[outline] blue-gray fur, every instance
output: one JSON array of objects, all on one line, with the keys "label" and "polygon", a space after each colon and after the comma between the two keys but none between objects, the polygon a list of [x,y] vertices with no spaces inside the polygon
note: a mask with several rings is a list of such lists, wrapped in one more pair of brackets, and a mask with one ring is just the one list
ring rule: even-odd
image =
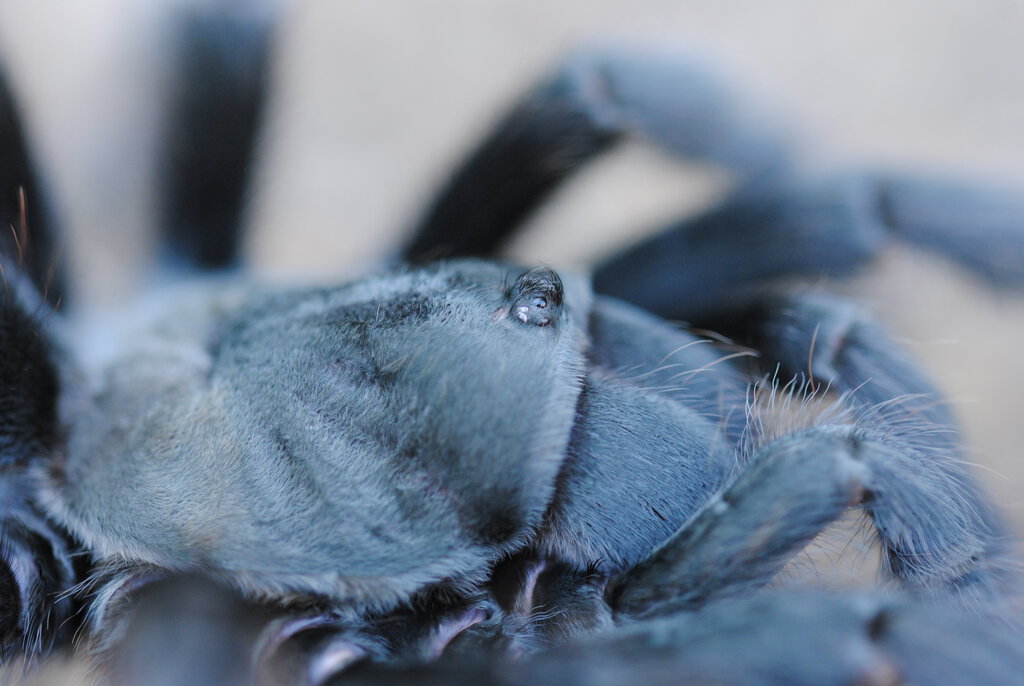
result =
[{"label": "blue-gray fur", "polygon": [[[58,517],[104,559],[124,557],[175,569],[197,568],[221,574],[255,595],[315,594],[362,606],[389,607],[444,577],[455,587],[477,585],[500,554],[521,547],[548,507],[569,438],[583,367],[584,335],[568,312],[578,303],[567,303],[549,327],[523,323],[510,313],[509,268],[465,261],[383,276],[337,288],[239,295],[216,290],[198,322],[182,322],[188,311],[172,308],[146,338],[128,343],[114,365],[100,371],[92,406],[71,425],[68,452],[53,471],[48,501]],[[177,329],[188,336],[174,342],[168,330]]]},{"label": "blue-gray fur", "polygon": [[612,573],[628,569],[648,556],[658,545],[685,523],[725,481],[734,464],[734,453],[712,420],[667,396],[649,392],[615,380],[591,376],[580,397],[579,414],[552,505],[536,545],[556,559],[566,559],[582,568],[593,567]]},{"label": "blue-gray fur", "polygon": [[[747,305],[741,312],[725,313],[717,319],[722,329],[762,351],[764,372],[773,369],[786,376],[809,373],[809,383],[819,389],[826,387],[845,396],[845,404],[855,413],[869,454],[886,455],[874,465],[874,487],[865,484],[874,500],[870,507],[884,541],[887,565],[895,576],[924,587],[943,576],[947,584],[982,596],[993,593],[1007,576],[1008,555],[1005,528],[994,508],[984,500],[963,463],[961,440],[953,415],[939,392],[907,354],[863,308],[835,296],[823,294],[779,294]],[[913,534],[905,527],[916,519],[922,524]],[[885,496],[898,492],[890,484],[899,482],[898,503]]]},{"label": "blue-gray fur", "polygon": [[[876,257],[895,240],[904,241],[942,255],[993,286],[1020,290],[1024,271],[1024,203],[1017,192],[951,179],[918,179],[906,174],[873,174],[857,171],[810,181],[796,172],[742,186],[724,203],[695,218],[687,218],[654,232],[652,237],[608,259],[594,270],[595,291],[620,297],[660,316],[710,327],[720,313],[785,280],[848,276]],[[692,294],[687,299],[676,298],[677,293]]]}]

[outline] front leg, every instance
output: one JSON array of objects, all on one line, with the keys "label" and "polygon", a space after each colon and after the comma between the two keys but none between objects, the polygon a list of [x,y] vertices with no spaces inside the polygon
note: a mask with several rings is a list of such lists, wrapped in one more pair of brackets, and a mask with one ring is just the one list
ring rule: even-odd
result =
[{"label": "front leg", "polygon": [[888,559],[888,572],[908,590],[918,593],[949,593],[967,589],[968,597],[991,590],[990,529],[958,484],[942,472],[924,473],[919,469],[923,456],[913,445],[901,444],[872,430],[849,427],[819,427],[773,441],[756,454],[736,480],[648,558],[613,582],[611,604],[619,616],[633,618],[653,617],[698,608],[720,598],[749,592],[765,585],[791,558],[851,506],[858,505],[870,516]]},{"label": "front leg", "polygon": [[721,595],[732,595],[767,583],[790,558],[851,505],[860,505],[872,519],[884,551],[887,571],[905,587],[918,592],[956,593],[966,598],[1000,601],[1010,570],[1002,524],[966,473],[954,423],[938,392],[879,325],[858,308],[833,296],[790,296],[756,302],[720,322],[732,334],[760,349],[762,370],[785,378],[806,373],[813,388],[842,394],[844,410],[831,418],[813,420],[818,426],[771,441],[772,421],[759,441],[763,445],[732,484],[647,560],[617,582],[616,603],[626,615],[700,606]]}]

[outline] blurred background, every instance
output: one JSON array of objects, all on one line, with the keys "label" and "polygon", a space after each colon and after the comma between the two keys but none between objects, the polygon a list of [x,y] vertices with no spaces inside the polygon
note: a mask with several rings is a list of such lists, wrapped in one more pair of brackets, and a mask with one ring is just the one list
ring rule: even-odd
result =
[{"label": "blurred background", "polygon": [[[862,0],[851,2],[724,0],[434,0],[430,1],[309,0],[282,4],[274,94],[250,208],[249,258],[263,276],[341,278],[366,271],[388,256],[444,174],[510,100],[569,48],[588,40],[675,45],[702,58],[787,120],[796,137],[823,166],[855,162],[931,171],[941,170],[1024,188],[1024,5],[1016,0]],[[145,257],[152,252],[153,164],[167,75],[167,12],[186,0],[93,0],[81,4],[54,0],[0,0],[0,48],[18,90],[66,225],[79,303],[112,308],[132,295],[146,279]],[[981,478],[1024,533],[1024,463],[1018,456],[1024,443],[1024,364],[1018,356],[1024,324],[1024,298],[987,291],[951,267],[899,247],[852,284],[841,285],[875,309],[934,374],[964,420],[971,459],[982,465]],[[677,163],[639,145],[629,145],[590,168],[534,220],[513,247],[518,258],[561,266],[584,266],[641,232],[712,202],[723,189],[722,174]]]}]

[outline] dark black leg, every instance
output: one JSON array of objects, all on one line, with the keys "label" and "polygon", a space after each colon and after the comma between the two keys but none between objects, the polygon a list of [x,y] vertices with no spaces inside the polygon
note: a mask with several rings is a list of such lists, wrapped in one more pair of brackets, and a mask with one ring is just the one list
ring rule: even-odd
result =
[{"label": "dark black leg", "polygon": [[72,600],[67,593],[83,570],[84,557],[76,558],[76,547],[67,534],[46,518],[33,503],[34,482],[31,472],[53,457],[58,446],[57,397],[60,387],[49,338],[49,319],[55,316],[11,260],[0,258],[0,267],[7,281],[0,288],[0,339],[3,343],[3,353],[0,357],[0,662],[20,653],[32,657],[48,652],[53,646],[70,638],[74,630]]},{"label": "dark black leg", "polygon": [[33,160],[18,107],[2,69],[0,69],[0,252],[10,265],[24,270],[37,291],[43,294],[51,304],[56,305],[60,300],[63,277],[55,232],[54,210],[41,182],[39,171]]},{"label": "dark black leg", "polygon": [[164,137],[162,211],[161,220],[170,263],[196,269],[217,269],[231,266],[238,258],[246,195],[256,143],[267,96],[272,45],[272,13],[258,9],[247,9],[238,3],[223,2],[207,8],[192,10],[176,24],[174,51],[180,56],[168,118],[169,128]]},{"label": "dark black leg", "polygon": [[3,347],[0,353],[0,660],[21,653],[35,658],[72,635],[72,601],[65,593],[77,579],[73,542],[34,506],[32,471],[53,457],[60,441],[57,415],[58,395],[61,389],[51,332],[55,312],[40,293],[45,293],[54,304],[59,299],[58,274],[53,222],[35,170],[14,99],[0,75],[0,341]]},{"label": "dark black leg", "polygon": [[452,255],[491,255],[558,186],[567,177],[625,135],[645,138],[675,155],[725,164],[745,176],[754,176],[783,163],[778,133],[767,130],[758,108],[742,102],[724,86],[720,78],[699,61],[664,52],[589,49],[571,55],[558,71],[524,96],[452,178],[421,221],[404,256],[417,262]]}]

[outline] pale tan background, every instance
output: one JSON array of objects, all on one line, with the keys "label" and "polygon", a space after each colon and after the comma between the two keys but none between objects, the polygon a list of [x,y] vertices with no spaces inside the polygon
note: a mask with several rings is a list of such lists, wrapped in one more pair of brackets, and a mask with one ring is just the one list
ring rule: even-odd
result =
[{"label": "pale tan background", "polygon": [[[827,162],[854,159],[976,174],[1024,186],[1024,4],[1016,0],[858,0],[854,1],[662,0],[370,1],[313,0],[287,4],[281,33],[277,91],[252,210],[251,257],[264,274],[347,275],[365,269],[395,247],[397,236],[454,159],[523,85],[567,48],[590,37],[679,44],[723,66],[745,86],[793,116],[796,129]],[[140,258],[149,248],[151,156],[161,106],[164,14],[171,0],[0,0],[0,49],[12,68],[69,227],[80,301],[114,306],[147,277]],[[1024,328],[1022,299],[990,294],[957,273],[903,249],[857,283],[858,291],[931,367],[965,419],[972,458],[987,466],[982,477],[1024,532],[1024,462],[1019,457],[1024,434],[1021,392],[1024,376],[1018,341]],[[629,148],[590,171],[538,219],[517,246],[517,255],[556,264],[585,264],[623,236],[700,204],[716,178],[675,167],[649,151]]]}]

